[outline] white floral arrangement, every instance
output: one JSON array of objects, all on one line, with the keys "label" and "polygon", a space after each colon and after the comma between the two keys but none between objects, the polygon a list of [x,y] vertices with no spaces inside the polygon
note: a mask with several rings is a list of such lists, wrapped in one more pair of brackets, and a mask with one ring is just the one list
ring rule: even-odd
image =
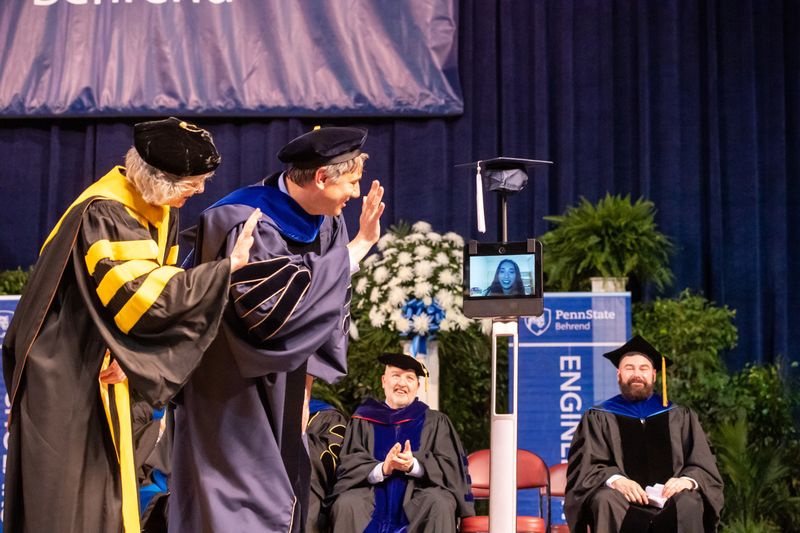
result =
[{"label": "white floral arrangement", "polygon": [[[474,321],[463,315],[462,276],[464,239],[453,231],[443,234],[435,233],[427,222],[419,221],[412,225],[409,233],[403,237],[394,231],[387,232],[377,243],[378,253],[371,255],[365,259],[353,280],[354,288],[353,306],[361,320],[367,320],[373,328],[385,328],[410,338],[425,338],[438,331],[466,330]],[[351,323],[351,336],[358,338],[357,324]]]}]

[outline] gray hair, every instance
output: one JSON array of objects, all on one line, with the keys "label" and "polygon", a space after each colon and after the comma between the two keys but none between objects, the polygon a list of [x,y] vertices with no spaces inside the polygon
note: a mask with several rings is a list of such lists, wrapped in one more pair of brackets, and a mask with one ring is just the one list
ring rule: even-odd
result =
[{"label": "gray hair", "polygon": [[296,184],[302,186],[313,181],[315,175],[318,169],[322,169],[325,177],[335,182],[341,175],[354,172],[361,173],[365,162],[370,156],[366,153],[362,153],[357,156],[349,160],[339,163],[308,169],[300,169],[293,167],[287,170],[286,177]]},{"label": "gray hair", "polygon": [[[182,177],[160,170],[144,161],[135,148],[131,146],[125,157],[126,178],[136,189],[147,203],[154,205],[165,205],[173,199],[181,196],[186,191],[187,181],[199,177],[195,176]],[[212,176],[213,172],[201,176],[206,179]]]}]

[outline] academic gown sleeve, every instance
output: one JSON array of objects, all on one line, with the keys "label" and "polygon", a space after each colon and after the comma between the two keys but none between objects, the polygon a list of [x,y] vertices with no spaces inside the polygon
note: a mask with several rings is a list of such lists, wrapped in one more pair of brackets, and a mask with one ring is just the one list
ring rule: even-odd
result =
[{"label": "academic gown sleeve", "polygon": [[220,261],[185,270],[175,266],[177,258],[177,220],[172,217],[164,257],[160,256],[156,233],[141,220],[132,216],[122,204],[114,201],[96,201],[89,206],[84,215],[73,256],[77,279],[90,303],[90,310],[98,315],[101,331],[113,355],[119,362],[134,389],[153,405],[162,404],[178,391],[194,369],[216,333],[227,297],[231,261]]},{"label": "academic gown sleeve", "polygon": [[309,506],[307,529],[314,532],[326,530],[327,509],[325,503],[326,498],[330,495],[336,479],[336,471],[338,466],[340,451],[343,441],[347,420],[338,410],[330,409],[317,412],[309,421],[306,432],[312,471],[310,484],[311,492]]},{"label": "academic gown sleeve", "polygon": [[413,453],[424,469],[424,475],[422,479],[413,481],[416,486],[434,486],[451,493],[457,504],[456,514],[461,517],[474,515],[474,507],[470,488],[468,480],[466,455],[458,435],[449,418],[441,412],[428,410],[419,450]]},{"label": "academic gown sleeve", "polygon": [[339,465],[337,469],[336,482],[333,491],[334,496],[354,488],[371,486],[367,478],[371,471],[379,461],[373,456],[374,440],[374,433],[371,423],[357,418],[351,418],[347,426],[339,457]]},{"label": "academic gown sleeve", "polygon": [[308,424],[306,432],[310,457],[312,462],[312,488],[322,499],[326,496],[335,481],[339,460],[340,452],[344,438],[347,421],[343,414],[334,408],[317,412],[311,418]]},{"label": "academic gown sleeve", "polygon": [[[374,488],[367,479],[370,472],[379,461],[373,457],[374,433],[371,424],[363,420],[351,418],[347,425],[339,457],[339,463],[336,473],[336,480],[331,493],[326,500],[326,507],[331,508],[334,520],[332,532],[363,532],[370,522],[374,507]],[[338,505],[347,505],[349,511],[337,514],[337,501],[340,497],[344,503]]]},{"label": "academic gown sleeve", "polygon": [[608,444],[619,439],[612,438],[612,431],[613,415],[595,410],[589,410],[582,418],[574,434],[569,453],[564,511],[571,531],[586,531],[586,526],[592,519],[586,504],[596,490],[603,486],[608,478],[616,474],[624,474],[616,463],[614,449]]},{"label": "academic gown sleeve", "polygon": [[672,446],[672,450],[682,450],[682,454],[676,457],[676,477],[688,476],[698,482],[698,489],[705,503],[705,511],[703,520],[707,528],[714,526],[718,523],[724,502],[723,489],[723,481],[716,464],[715,458],[711,450],[705,433],[701,426],[697,414],[687,408],[681,406],[673,410],[670,418]]},{"label": "academic gown sleeve", "polygon": [[[320,254],[314,253],[294,254],[289,251],[284,240],[269,220],[262,219],[254,233],[254,244],[251,250],[249,263],[232,276],[230,294],[231,304],[227,322],[231,327],[225,329],[228,340],[236,348],[233,353],[243,377],[255,377],[274,372],[288,372],[294,370],[312,356],[316,367],[331,366],[338,375],[346,373],[346,337],[349,326],[349,302],[347,297],[350,284],[349,255],[346,246],[346,232],[338,232]],[[242,225],[229,233],[227,246],[229,254]]]}]

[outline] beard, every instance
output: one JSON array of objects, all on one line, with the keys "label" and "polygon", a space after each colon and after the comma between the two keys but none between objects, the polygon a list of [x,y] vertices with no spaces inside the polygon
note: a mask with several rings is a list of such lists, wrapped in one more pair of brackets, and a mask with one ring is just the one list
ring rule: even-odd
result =
[{"label": "beard", "polygon": [[[628,401],[639,401],[649,399],[653,392],[654,383],[648,383],[644,380],[636,378],[632,378],[625,382],[619,380],[619,385],[621,393]],[[644,387],[638,388],[633,387],[633,383],[640,383],[644,384]]]}]

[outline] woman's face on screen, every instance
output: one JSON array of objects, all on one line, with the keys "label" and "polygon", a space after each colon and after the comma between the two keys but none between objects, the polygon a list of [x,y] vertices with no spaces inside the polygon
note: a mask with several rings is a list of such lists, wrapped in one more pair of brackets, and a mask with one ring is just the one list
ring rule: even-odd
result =
[{"label": "woman's face on screen", "polygon": [[517,270],[514,264],[509,262],[502,262],[498,269],[498,280],[503,290],[508,290],[512,287],[517,275]]}]

